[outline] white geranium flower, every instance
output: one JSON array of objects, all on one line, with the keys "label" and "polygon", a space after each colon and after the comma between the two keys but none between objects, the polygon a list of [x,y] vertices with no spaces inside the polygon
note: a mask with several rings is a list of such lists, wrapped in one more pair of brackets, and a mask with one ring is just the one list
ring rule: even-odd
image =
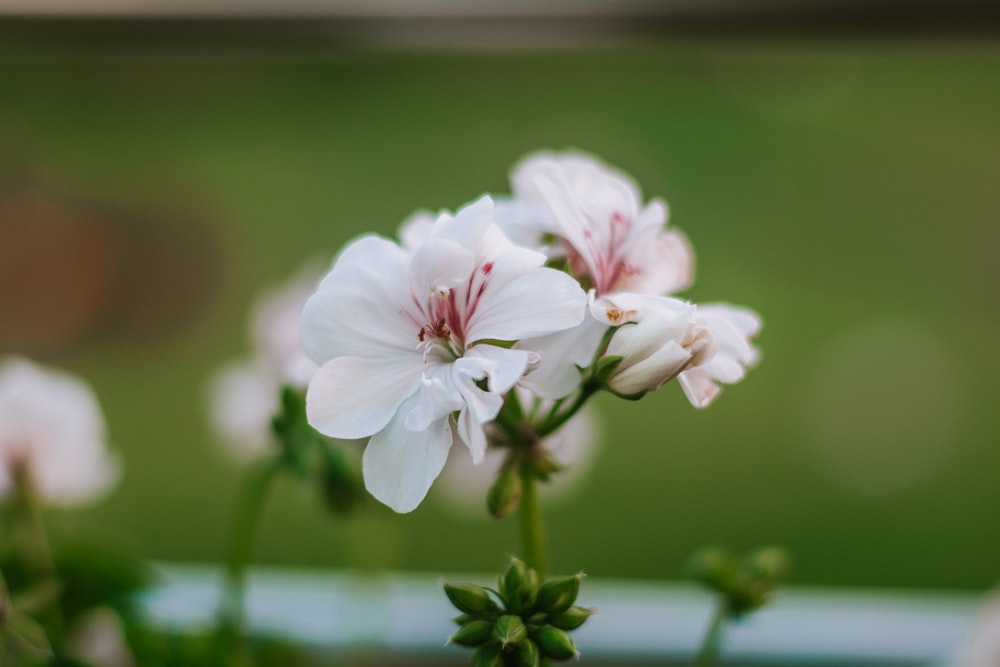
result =
[{"label": "white geranium flower", "polygon": [[97,499],[111,488],[120,476],[120,462],[106,450],[105,422],[94,392],[85,382],[64,372],[39,366],[22,358],[8,358],[0,363],[0,499],[10,498],[20,475],[44,504],[67,506]]},{"label": "white geranium flower", "polygon": [[605,356],[621,356],[622,360],[608,379],[608,386],[617,393],[628,396],[654,391],[676,376],[692,406],[706,407],[719,392],[719,383],[735,383],[745,375],[745,370],[756,362],[759,353],[748,341],[760,330],[761,321],[753,311],[723,304],[696,306],[673,298],[623,293],[592,299],[590,310],[596,320],[618,327],[604,352]]},{"label": "white geranium flower", "polygon": [[493,201],[486,196],[452,215],[440,215],[421,243],[412,252],[386,239],[365,236],[347,246],[304,309],[300,333],[307,353],[320,366],[307,392],[307,415],[312,426],[328,436],[351,439],[372,436],[362,459],[366,486],[377,499],[400,512],[412,511],[421,501],[443,467],[454,436],[469,448],[474,462],[481,462],[487,448],[483,425],[495,419],[508,392],[538,358],[536,352],[510,348],[504,343],[574,327],[581,322],[586,297],[575,280],[563,273],[543,267],[545,256],[513,245],[493,222]]},{"label": "white geranium flower", "polygon": [[207,389],[210,419],[213,428],[234,457],[243,460],[251,459],[265,452],[273,445],[270,424],[279,407],[279,391],[285,384],[304,390],[318,366],[306,355],[299,338],[298,330],[302,309],[319,282],[320,272],[310,264],[287,284],[264,292],[254,305],[250,319],[251,356],[248,360],[231,363],[218,371],[210,378]]},{"label": "white geranium flower", "polygon": [[693,253],[685,237],[677,231],[665,228],[669,211],[664,201],[655,199],[644,205],[640,189],[630,177],[593,157],[577,152],[555,153],[543,152],[527,156],[515,167],[511,175],[514,198],[521,208],[521,216],[536,216],[535,220],[520,220],[517,226],[534,225],[543,233],[553,235],[562,245],[573,275],[588,282],[600,294],[623,292],[660,295],[677,292],[689,286],[693,277]]},{"label": "white geranium flower", "polygon": [[686,370],[678,374],[678,380],[692,405],[699,408],[708,406],[720,391],[719,383],[732,384],[743,378],[747,368],[756,364],[759,358],[759,351],[749,343],[759,332],[762,325],[760,317],[751,310],[725,304],[708,304],[699,306],[696,316],[694,340],[704,337],[708,344]]}]

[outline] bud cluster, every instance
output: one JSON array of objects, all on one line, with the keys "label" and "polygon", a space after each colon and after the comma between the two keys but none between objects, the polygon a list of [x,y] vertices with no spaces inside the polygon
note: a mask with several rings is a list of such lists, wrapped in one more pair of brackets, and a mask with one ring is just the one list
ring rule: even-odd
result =
[{"label": "bud cluster", "polygon": [[721,547],[703,547],[694,553],[689,560],[687,568],[690,576],[706,585],[711,589],[723,595],[728,613],[737,617],[756,611],[766,604],[779,580],[785,577],[790,567],[790,557],[784,549],[777,547],[761,547],[741,556],[736,556]]},{"label": "bud cluster", "polygon": [[472,584],[445,584],[444,589],[451,602],[463,613],[455,619],[460,629],[450,638],[450,642],[475,649],[473,660],[476,667],[538,667],[544,658],[562,662],[579,655],[568,632],[578,628],[593,614],[593,610],[575,605],[583,574],[555,577],[541,582],[537,572],[514,558],[504,574],[499,577],[497,591]]}]

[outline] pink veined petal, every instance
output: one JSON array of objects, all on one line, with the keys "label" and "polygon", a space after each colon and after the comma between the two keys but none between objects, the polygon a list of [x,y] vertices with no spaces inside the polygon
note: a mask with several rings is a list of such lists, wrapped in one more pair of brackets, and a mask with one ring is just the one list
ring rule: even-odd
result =
[{"label": "pink veined petal", "polygon": [[363,474],[367,489],[377,499],[399,513],[407,513],[416,508],[424,498],[433,482],[444,467],[452,441],[452,428],[450,416],[433,422],[427,429],[415,432],[407,429],[404,424],[406,414],[415,397],[403,405],[398,415],[370,439],[363,456]]},{"label": "pink veined petal", "polygon": [[356,357],[341,357],[332,360],[320,367],[309,386],[306,399],[307,418],[310,424],[319,431],[331,437],[351,439],[369,436],[383,429],[397,413],[402,403],[417,391],[423,367],[422,357],[417,350],[409,354],[388,356],[380,359],[364,359]]},{"label": "pink veined petal", "polygon": [[588,367],[591,363],[601,340],[608,327],[587,314],[579,326],[546,336],[523,339],[515,346],[519,349],[535,351],[540,355],[540,362],[521,379],[519,384],[542,398],[553,399],[563,398],[575,390],[580,383],[580,368]]},{"label": "pink veined petal", "polygon": [[492,289],[484,296],[470,322],[466,334],[466,341],[493,340],[512,341],[527,337],[544,335],[576,326],[583,320],[586,296],[576,280],[562,272],[546,268],[539,268],[530,270],[518,277]]}]

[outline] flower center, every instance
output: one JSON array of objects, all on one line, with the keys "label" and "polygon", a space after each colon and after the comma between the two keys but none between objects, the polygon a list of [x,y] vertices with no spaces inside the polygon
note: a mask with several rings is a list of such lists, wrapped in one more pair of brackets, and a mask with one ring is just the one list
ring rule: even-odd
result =
[{"label": "flower center", "polygon": [[463,356],[467,343],[465,336],[470,320],[474,314],[488,283],[488,279],[493,269],[493,262],[486,262],[475,270],[466,282],[454,287],[434,291],[422,309],[425,315],[425,322],[417,331],[418,346],[423,348],[425,357],[433,352],[443,359],[453,360]]}]

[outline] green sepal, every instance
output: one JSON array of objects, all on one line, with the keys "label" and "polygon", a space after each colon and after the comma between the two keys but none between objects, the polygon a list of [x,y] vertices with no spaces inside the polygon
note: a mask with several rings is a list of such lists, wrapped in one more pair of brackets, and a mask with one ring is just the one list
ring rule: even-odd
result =
[{"label": "green sepal", "polygon": [[536,610],[552,614],[559,614],[570,608],[574,603],[579,593],[580,583],[584,574],[580,573],[576,575],[553,578],[543,584],[539,589],[535,604]]},{"label": "green sepal", "polygon": [[487,612],[499,610],[496,604],[490,597],[485,588],[471,584],[452,584],[444,583],[444,589],[447,596],[454,606],[464,613],[475,615],[480,615]]},{"label": "green sepal", "polygon": [[552,626],[542,626],[531,635],[544,656],[557,660],[566,660],[576,656],[577,652],[572,638],[564,631]]},{"label": "green sepal", "polygon": [[522,480],[516,469],[505,466],[489,489],[487,496],[487,507],[491,515],[496,518],[501,518],[516,510],[520,502],[522,491]]},{"label": "green sepal", "polygon": [[537,644],[532,639],[526,639],[518,648],[516,655],[516,659],[518,667],[540,667],[541,663],[541,653]]},{"label": "green sepal", "polygon": [[505,614],[498,619],[492,629],[492,636],[499,642],[501,647],[506,648],[509,646],[517,646],[524,642],[527,637],[527,629],[519,615]]},{"label": "green sepal", "polygon": [[592,377],[602,385],[606,387],[611,376],[623,360],[623,356],[616,355],[602,356],[594,365],[592,370],[593,374]]},{"label": "green sepal", "polygon": [[504,663],[503,652],[498,643],[490,642],[479,647],[474,653],[473,660],[475,667],[503,667]]},{"label": "green sepal", "polygon": [[494,623],[486,620],[471,620],[463,625],[450,639],[451,642],[462,646],[473,647],[479,646],[489,640],[494,629]]},{"label": "green sepal", "polygon": [[577,606],[572,606],[561,613],[551,616],[549,620],[550,624],[563,630],[570,631],[579,627],[591,617],[595,610]]}]

